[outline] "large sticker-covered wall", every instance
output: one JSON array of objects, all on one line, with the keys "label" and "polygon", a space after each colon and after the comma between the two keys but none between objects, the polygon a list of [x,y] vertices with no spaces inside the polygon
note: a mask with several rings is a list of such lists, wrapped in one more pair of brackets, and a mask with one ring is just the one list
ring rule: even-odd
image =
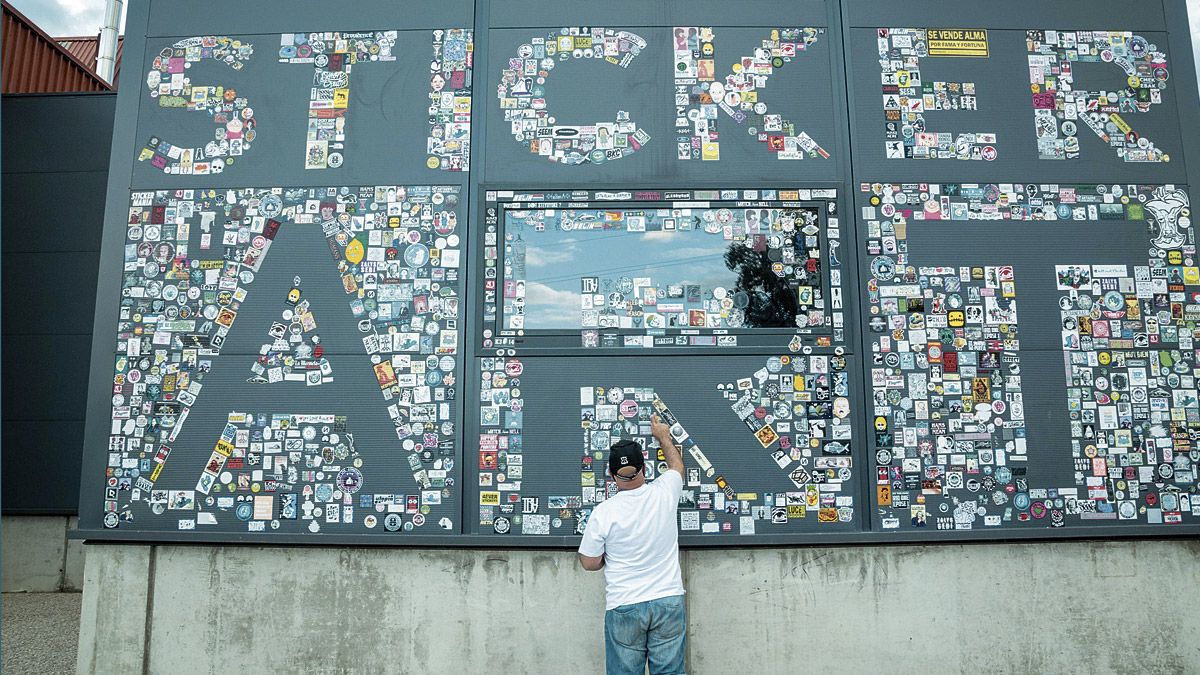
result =
[{"label": "large sticker-covered wall", "polygon": [[1200,533],[1200,391],[1197,355],[1200,273],[1190,200],[1200,149],[1197,86],[1182,0],[1153,2],[1135,17],[1113,2],[1008,6],[967,2],[950,17],[936,2],[595,3],[454,1],[407,6],[362,1],[330,13],[328,4],[211,2],[183,7],[149,0],[131,5],[124,62],[141,73],[121,84],[113,145],[88,402],[79,527],[89,539],[538,546],[573,546],[596,505],[617,491],[606,471],[609,446],[626,439],[642,446],[650,481],[667,469],[649,425],[654,414],[665,421],[687,464],[677,523],[685,546]]}]

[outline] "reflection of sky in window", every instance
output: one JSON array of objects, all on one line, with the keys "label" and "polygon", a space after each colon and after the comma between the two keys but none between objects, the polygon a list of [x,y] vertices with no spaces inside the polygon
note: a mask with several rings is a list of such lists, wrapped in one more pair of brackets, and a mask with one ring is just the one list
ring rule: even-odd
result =
[{"label": "reflection of sky in window", "polygon": [[627,232],[622,229],[565,231],[554,229],[553,219],[548,218],[546,230],[539,232],[528,226],[508,231],[520,235],[526,246],[526,283],[525,328],[530,329],[580,329],[581,277],[599,277],[599,292],[606,293],[605,280],[615,281],[621,277],[649,277],[654,286],[662,288],[672,285],[699,284],[706,293],[719,285],[732,290],[737,276],[724,265],[724,254],[730,244],[721,233],[709,234],[702,229],[642,232]]}]

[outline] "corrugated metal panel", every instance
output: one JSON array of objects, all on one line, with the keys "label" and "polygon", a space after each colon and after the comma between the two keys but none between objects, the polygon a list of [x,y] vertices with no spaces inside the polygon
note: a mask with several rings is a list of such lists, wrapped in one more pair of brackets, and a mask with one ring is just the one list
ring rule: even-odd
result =
[{"label": "corrugated metal panel", "polygon": [[[99,36],[73,36],[55,38],[59,45],[76,57],[79,61],[90,66],[91,70],[95,73],[96,65],[96,59],[99,47]],[[114,87],[119,79],[120,68],[123,51],[123,38],[118,38],[118,45],[115,61],[114,82]]]},{"label": "corrugated metal panel", "polygon": [[22,93],[107,91],[113,89],[95,74],[88,65],[82,63],[8,3],[3,1],[2,38],[2,93]]}]

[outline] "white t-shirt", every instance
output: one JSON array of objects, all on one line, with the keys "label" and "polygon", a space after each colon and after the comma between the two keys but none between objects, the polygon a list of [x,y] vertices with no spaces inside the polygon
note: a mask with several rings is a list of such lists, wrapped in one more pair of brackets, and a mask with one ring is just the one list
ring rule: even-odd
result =
[{"label": "white t-shirt", "polygon": [[682,488],[682,476],[675,470],[666,470],[653,482],[633,490],[624,490],[598,504],[587,522],[579,552],[593,558],[605,554],[606,609],[684,594],[678,555],[678,534],[676,515]]}]

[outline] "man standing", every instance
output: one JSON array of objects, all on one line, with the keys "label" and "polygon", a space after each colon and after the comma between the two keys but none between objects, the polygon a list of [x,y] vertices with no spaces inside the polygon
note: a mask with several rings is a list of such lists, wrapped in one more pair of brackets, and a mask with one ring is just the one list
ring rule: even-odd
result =
[{"label": "man standing", "polygon": [[650,674],[683,673],[686,620],[678,550],[676,514],[683,483],[684,461],[667,428],[656,415],[651,417],[652,434],[661,447],[668,468],[654,482],[647,485],[643,471],[645,462],[641,445],[625,439],[610,447],[609,472],[620,491],[596,506],[588,520],[579,551],[580,563],[586,571],[605,570],[607,588],[605,622],[607,674],[644,673],[648,659]]}]

